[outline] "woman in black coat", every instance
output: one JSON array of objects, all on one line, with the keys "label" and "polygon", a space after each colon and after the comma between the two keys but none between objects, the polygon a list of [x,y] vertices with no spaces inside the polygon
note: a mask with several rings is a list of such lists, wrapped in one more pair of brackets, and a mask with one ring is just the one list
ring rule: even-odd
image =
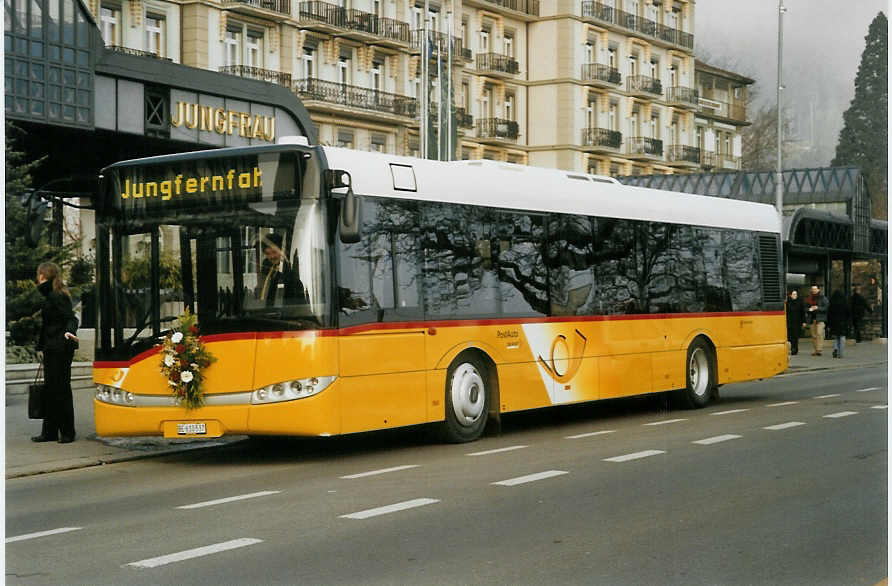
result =
[{"label": "woman in black coat", "polygon": [[37,269],[38,291],[45,297],[41,310],[42,323],[38,345],[38,349],[43,351],[44,375],[44,391],[41,397],[45,416],[41,434],[30,439],[36,442],[60,441],[58,443],[71,443],[75,437],[73,401],[71,383],[71,365],[78,342],[76,335],[78,321],[73,312],[70,294],[62,281],[60,267],[54,263],[44,262]]},{"label": "woman in black coat", "polygon": [[845,345],[845,338],[847,334],[851,315],[848,303],[845,296],[841,291],[837,290],[832,294],[829,305],[827,319],[827,326],[832,337],[833,341],[833,358],[842,358]]},{"label": "woman in black coat", "polygon": [[791,351],[791,355],[796,355],[798,352],[798,343],[802,328],[805,326],[806,318],[805,307],[796,290],[791,290],[787,299],[786,308],[787,338],[790,343]]}]

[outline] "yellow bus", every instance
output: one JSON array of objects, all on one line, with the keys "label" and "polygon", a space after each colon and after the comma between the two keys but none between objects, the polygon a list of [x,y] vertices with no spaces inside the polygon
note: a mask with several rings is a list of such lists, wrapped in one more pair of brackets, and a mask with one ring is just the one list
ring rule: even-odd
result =
[{"label": "yellow bus", "polygon": [[[98,307],[94,406],[99,436],[219,437],[228,434],[326,436],[437,422],[449,442],[473,441],[499,414],[595,400],[669,391],[686,407],[703,407],[716,398],[719,385],[773,376],[787,368],[779,217],[770,205],[623,186],[611,178],[487,161],[442,162],[296,143],[216,150],[120,162],[103,170],[96,215]],[[176,400],[162,371],[160,341],[186,309],[197,316],[202,343],[217,360],[203,371],[204,406],[187,410]]]}]

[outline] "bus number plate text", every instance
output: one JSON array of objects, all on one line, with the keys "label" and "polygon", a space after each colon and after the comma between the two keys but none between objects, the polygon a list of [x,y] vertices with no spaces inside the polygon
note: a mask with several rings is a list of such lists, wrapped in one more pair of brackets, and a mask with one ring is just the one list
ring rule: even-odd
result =
[{"label": "bus number plate text", "polygon": [[207,432],[207,428],[206,423],[177,423],[177,431],[178,435],[205,435]]}]

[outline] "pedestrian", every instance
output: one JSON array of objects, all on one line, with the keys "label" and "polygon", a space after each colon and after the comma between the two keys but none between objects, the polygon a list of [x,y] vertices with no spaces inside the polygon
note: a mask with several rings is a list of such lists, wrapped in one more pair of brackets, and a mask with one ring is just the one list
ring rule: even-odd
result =
[{"label": "pedestrian", "polygon": [[851,301],[851,316],[855,339],[856,343],[860,343],[862,339],[862,332],[863,320],[866,313],[870,313],[871,309],[866,299],[861,294],[859,285],[854,285]]},{"label": "pedestrian", "polygon": [[848,331],[850,315],[849,305],[842,291],[836,290],[831,297],[827,313],[827,324],[833,340],[833,358],[842,358],[845,345],[846,335]]},{"label": "pedestrian", "polygon": [[827,298],[821,293],[820,288],[816,285],[812,285],[809,296],[806,301],[808,319],[814,350],[812,356],[821,356],[823,348],[825,333],[825,327],[829,302]]},{"label": "pedestrian", "polygon": [[805,308],[801,299],[799,298],[797,290],[794,289],[789,292],[786,305],[787,338],[790,343],[791,356],[798,354],[798,344],[802,328],[806,326],[806,319]]},{"label": "pedestrian", "polygon": [[44,298],[41,310],[42,322],[37,349],[43,351],[44,381],[44,391],[41,396],[44,415],[41,434],[30,438],[35,442],[50,442],[69,443],[75,440],[74,414],[71,381],[71,366],[78,339],[76,335],[78,321],[73,311],[70,294],[62,279],[60,267],[54,263],[44,261],[37,269],[37,288]]}]

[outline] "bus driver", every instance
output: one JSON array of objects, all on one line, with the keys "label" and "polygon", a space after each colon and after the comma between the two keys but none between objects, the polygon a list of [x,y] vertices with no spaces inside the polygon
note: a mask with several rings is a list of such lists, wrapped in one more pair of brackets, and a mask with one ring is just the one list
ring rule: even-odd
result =
[{"label": "bus driver", "polygon": [[[261,240],[262,251],[265,257],[262,262],[260,274],[261,278],[256,297],[268,307],[285,304],[290,305],[301,303],[306,303],[303,293],[303,287],[296,272],[282,250],[283,235],[275,233],[271,233],[264,236]],[[282,294],[278,294],[281,288]]]}]

